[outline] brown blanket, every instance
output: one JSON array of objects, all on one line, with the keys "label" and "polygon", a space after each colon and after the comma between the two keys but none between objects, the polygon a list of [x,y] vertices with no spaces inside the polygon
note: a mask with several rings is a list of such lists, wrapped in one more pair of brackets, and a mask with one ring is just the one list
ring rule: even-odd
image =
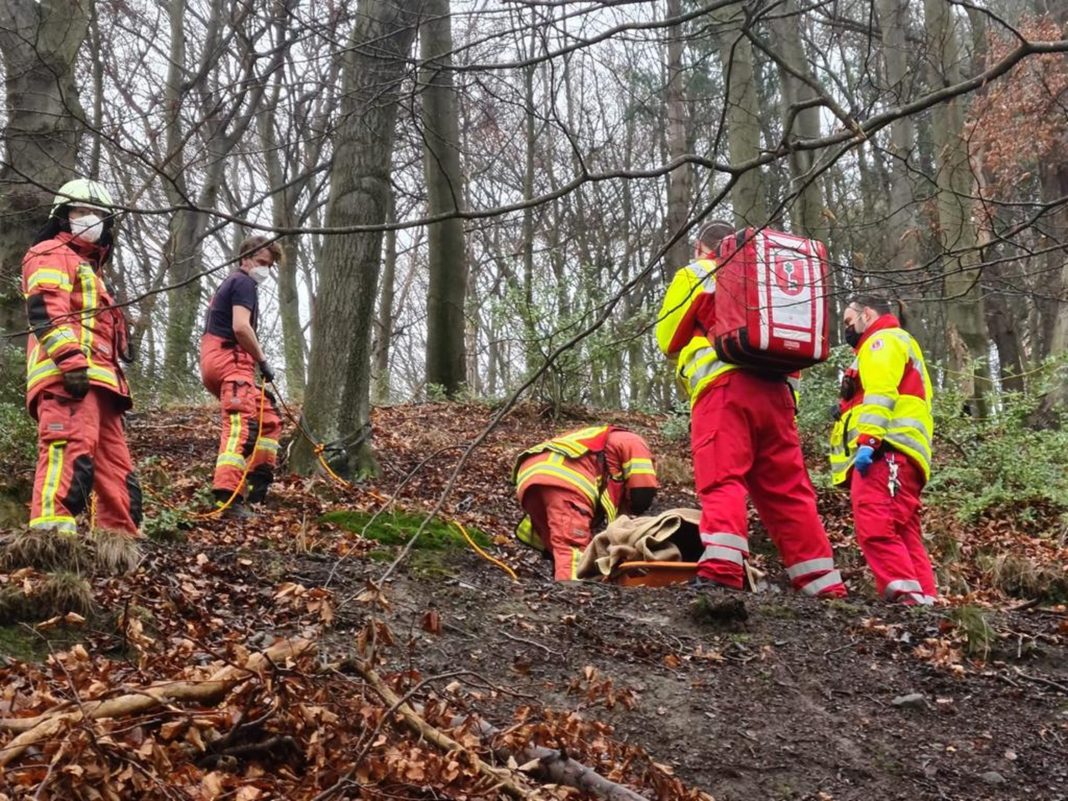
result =
[{"label": "brown blanket", "polygon": [[637,561],[697,561],[702,550],[699,534],[700,510],[677,507],[653,517],[630,517],[622,514],[604,531],[594,536],[584,553],[577,568],[578,578],[597,578],[610,575],[622,562]]}]

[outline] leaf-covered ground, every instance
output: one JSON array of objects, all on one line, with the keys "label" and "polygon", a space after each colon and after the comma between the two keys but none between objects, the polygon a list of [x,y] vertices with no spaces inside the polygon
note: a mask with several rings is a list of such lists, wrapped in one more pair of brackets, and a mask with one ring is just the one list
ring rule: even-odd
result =
[{"label": "leaf-covered ground", "polygon": [[[548,419],[532,406],[517,410],[472,454],[441,514],[490,539],[490,552],[517,571],[516,583],[436,523],[395,569],[389,569],[401,546],[359,536],[381,533],[384,511],[395,534],[435,504],[466,444],[480,432],[493,410],[444,404],[386,408],[375,412],[374,435],[383,478],[350,490],[321,479],[285,478],[258,519],[237,523],[195,517],[216,447],[212,410],[192,408],[134,417],[129,430],[147,488],[153,536],[139,570],[125,577],[93,580],[98,613],[0,629],[3,669],[0,793],[9,798],[208,799],[491,798],[507,792],[478,772],[471,755],[532,743],[553,747],[651,798],[782,799],[1068,799],[1068,625],[1063,607],[1036,592],[1064,580],[1065,550],[992,521],[966,528],[945,511],[929,512],[927,523],[945,582],[956,593],[934,610],[893,609],[870,600],[870,584],[849,534],[846,498],[821,492],[821,505],[854,596],[847,602],[819,602],[782,592],[783,572],[754,520],[753,548],[772,582],[772,593],[697,600],[681,587],[656,590],[551,583],[546,566],[508,538],[519,513],[507,477],[518,449],[591,418]],[[154,682],[188,680],[198,687],[225,673],[240,680],[211,698],[89,721],[93,700],[139,695]],[[616,418],[653,442],[666,484],[661,506],[694,504],[685,445],[662,437],[662,419],[631,414]],[[449,751],[406,729],[367,680],[373,670],[461,745]],[[76,701],[48,735],[22,750],[10,723]],[[304,653],[246,672],[250,658],[285,639]],[[575,794],[517,771],[522,791],[546,798]],[[32,593],[42,576],[26,569],[0,575],[0,582]],[[502,731],[492,745],[474,736],[474,715]]]}]

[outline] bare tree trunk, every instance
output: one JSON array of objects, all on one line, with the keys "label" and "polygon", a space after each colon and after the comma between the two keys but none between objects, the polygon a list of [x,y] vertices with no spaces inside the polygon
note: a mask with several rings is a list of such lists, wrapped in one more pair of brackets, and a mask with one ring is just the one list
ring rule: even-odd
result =
[{"label": "bare tree trunk", "polygon": [[[785,66],[780,66],[783,113],[788,128],[783,133],[787,141],[796,140],[817,139],[820,134],[820,107],[814,102],[819,95],[804,79],[812,80],[801,36],[801,15],[796,0],[785,0],[780,12],[773,14],[771,24],[779,56]],[[790,215],[795,228],[811,238],[824,239],[823,207],[819,182],[814,172],[817,150],[791,150],[789,156],[792,191],[797,195]]]},{"label": "bare tree trunk", "polygon": [[[350,475],[374,471],[376,466],[370,441],[370,339],[382,246],[381,230],[324,236],[318,289],[313,307],[313,326],[308,385],[304,414],[311,431],[342,450],[332,455],[335,466]],[[326,213],[326,227],[384,224],[388,214],[390,174],[400,82],[404,75],[418,23],[421,3],[400,4],[379,0],[361,0],[357,7],[357,20],[343,64],[340,118],[336,132],[334,163],[344,167],[334,171]],[[293,451],[293,465],[298,471],[311,472],[317,459],[310,444],[301,440]]]},{"label": "bare tree trunk", "polygon": [[[460,159],[459,111],[452,69],[452,42],[450,0],[424,0],[426,16],[421,24],[421,56],[424,64],[420,71],[424,144],[424,163],[430,216],[454,213],[463,210],[463,192]],[[459,216],[430,225],[428,229],[429,286],[427,304],[427,383],[442,386],[447,397],[453,397],[463,388],[466,377],[465,316],[464,312],[468,278],[463,223]]]},{"label": "bare tree trunk", "polygon": [[[390,397],[390,379],[389,368],[390,352],[394,319],[394,309],[397,251],[397,236],[395,228],[385,231],[385,238],[381,292],[378,307],[378,314],[375,321],[376,335],[374,343],[373,366],[374,379],[373,400],[375,404],[389,403]],[[390,187],[388,202],[387,222],[395,222],[396,218],[394,193]]]},{"label": "bare tree trunk", "polygon": [[[684,45],[682,24],[673,24],[667,30],[666,63],[667,71],[666,112],[667,120],[667,147],[670,160],[679,158],[687,154],[687,136],[684,70]],[[689,221],[692,186],[691,167],[686,163],[667,174],[667,235],[673,238]],[[684,236],[677,240],[669,249],[666,257],[669,264],[676,267],[689,263],[691,251],[688,239]],[[666,11],[668,18],[675,18],[681,15],[681,0],[667,0]]]},{"label": "bare tree trunk", "polygon": [[36,232],[44,223],[55,191],[65,182],[77,176],[77,147],[84,129],[83,114],[72,72],[89,26],[88,5],[52,0],[5,0],[0,5],[0,51],[4,63],[6,124],[2,133],[5,154],[0,162],[0,220],[0,332],[26,329],[21,290],[21,260]]},{"label": "bare tree trunk", "polygon": [[[966,143],[963,137],[963,111],[961,98],[954,98],[934,108],[934,136],[937,153],[938,213],[943,255],[951,365],[961,379],[972,412],[983,417],[988,416],[991,387],[985,319],[980,280],[980,256],[975,225],[973,221],[973,176]],[[935,85],[949,85],[961,81],[960,48],[951,8],[944,0],[924,0],[927,40]]]},{"label": "bare tree trunk", "polygon": [[[726,114],[727,135],[730,162],[737,165],[759,157],[761,135],[759,106],[755,81],[753,47],[743,31],[749,24],[744,5],[739,3],[724,8],[717,13],[717,20],[725,29],[720,36],[720,52],[725,76],[727,109]],[[759,170],[750,170],[740,176],[730,192],[736,226],[740,228],[748,226],[764,226],[769,219]]]}]

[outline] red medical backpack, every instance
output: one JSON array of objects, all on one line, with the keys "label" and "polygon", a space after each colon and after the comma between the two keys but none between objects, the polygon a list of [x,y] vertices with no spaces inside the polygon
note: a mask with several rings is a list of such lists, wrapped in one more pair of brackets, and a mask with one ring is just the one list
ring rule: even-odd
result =
[{"label": "red medical backpack", "polygon": [[729,363],[750,367],[787,372],[810,366],[825,360],[828,355],[828,298],[826,249],[822,242],[767,229],[747,228],[722,241],[717,258],[719,268],[716,274],[714,346],[720,359]]}]

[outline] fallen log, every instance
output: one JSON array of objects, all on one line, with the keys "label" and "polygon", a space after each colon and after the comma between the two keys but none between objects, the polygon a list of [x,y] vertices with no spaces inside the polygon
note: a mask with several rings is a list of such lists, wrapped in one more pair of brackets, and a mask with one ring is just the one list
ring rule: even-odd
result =
[{"label": "fallen log", "polygon": [[15,759],[29,747],[53,737],[66,727],[78,724],[84,720],[94,720],[140,714],[175,702],[188,702],[213,703],[242,683],[252,678],[273,663],[299,657],[308,653],[316,646],[310,640],[297,639],[280,641],[263,651],[251,655],[244,666],[229,665],[220,669],[205,680],[169,681],[161,682],[112,698],[100,700],[77,700],[66,702],[33,718],[0,718],[0,730],[22,732],[0,750],[0,767],[5,766]]}]

